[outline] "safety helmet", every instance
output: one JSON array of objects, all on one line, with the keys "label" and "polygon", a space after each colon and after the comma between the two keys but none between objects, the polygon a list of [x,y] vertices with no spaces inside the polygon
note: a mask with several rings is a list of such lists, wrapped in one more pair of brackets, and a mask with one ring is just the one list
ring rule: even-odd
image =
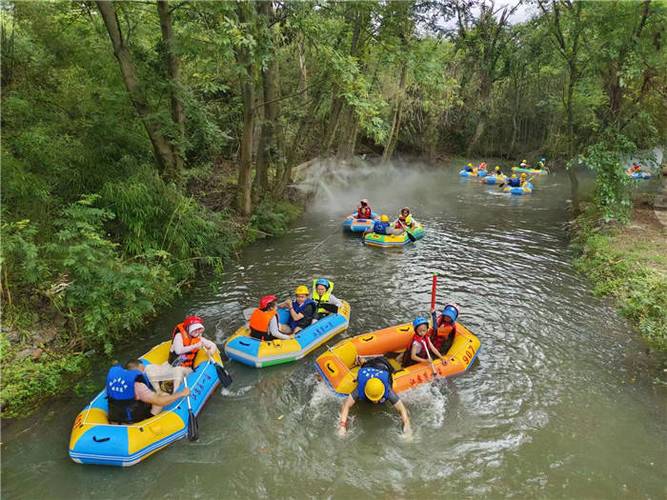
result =
[{"label": "safety helmet", "polygon": [[511,178],[515,179],[517,178],[517,174],[515,173],[513,173],[511,177]]},{"label": "safety helmet", "polygon": [[528,160],[524,159],[523,158],[522,163],[527,163],[527,161]]},{"label": "safety helmet", "polygon": [[425,318],[421,317],[417,317],[412,323],[414,331],[416,332],[419,326],[424,325],[428,325],[428,321]]},{"label": "safety helmet", "polygon": [[527,176],[528,175],[524,172],[525,173],[521,173],[521,179],[525,179]]},{"label": "safety helmet", "polygon": [[199,317],[194,315],[189,315],[191,316],[186,316],[183,322],[183,326],[187,331],[189,327],[190,326],[194,324],[203,324],[203,320]]},{"label": "safety helmet", "polygon": [[277,296],[275,295],[266,295],[261,298],[259,302],[259,307],[260,309],[264,309],[272,302],[278,301],[277,300]]},{"label": "safety helmet", "polygon": [[442,311],[442,315],[449,318],[454,322],[456,321],[458,317],[460,312],[458,307],[454,304],[449,304],[444,307]]},{"label": "safety helmet", "polygon": [[380,218],[381,221],[384,222],[389,222],[389,218],[386,214],[382,214]]},{"label": "safety helmet", "polygon": [[495,171],[501,171],[501,168],[498,164],[495,168]]},{"label": "safety helmet", "polygon": [[307,286],[301,285],[300,285],[296,287],[295,292],[296,295],[307,295],[309,294],[309,290]]},{"label": "safety helmet", "polygon": [[473,167],[473,164],[472,163],[468,163],[467,166],[472,167]]},{"label": "safety helmet", "polygon": [[328,289],[330,287],[330,283],[327,279],[323,278],[317,279],[316,286],[322,285]]},{"label": "safety helmet", "polygon": [[384,383],[377,377],[371,377],[366,383],[364,389],[364,393],[367,398],[373,402],[378,402],[382,397],[384,395],[385,389]]}]

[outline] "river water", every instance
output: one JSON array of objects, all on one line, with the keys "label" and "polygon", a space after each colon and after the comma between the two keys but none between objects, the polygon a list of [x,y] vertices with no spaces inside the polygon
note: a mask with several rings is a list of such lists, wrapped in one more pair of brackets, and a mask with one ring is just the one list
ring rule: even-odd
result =
[{"label": "river water", "polygon": [[[240,311],[269,291],[284,296],[298,284],[310,284],[312,277],[325,276],[335,281],[335,294],[352,305],[350,328],[344,337],[411,320],[429,309],[431,274],[439,274],[439,299],[462,304],[461,321],[480,337],[482,348],[478,362],[467,374],[421,387],[403,396],[414,426],[412,439],[402,438],[398,414],[390,408],[353,407],[350,433],[342,440],[335,433],[340,401],[316,378],[312,354],[298,363],[259,370],[229,362],[235,381],[230,392],[216,393],[199,419],[200,440],[194,444],[183,439],[129,470],[76,465],[66,455],[71,422],[89,397],[74,397],[50,403],[36,416],[6,425],[3,431],[2,478],[3,498],[184,498],[371,498],[547,497],[554,498],[666,498],[667,438],[664,357],[653,354],[608,303],[592,297],[588,281],[573,270],[566,232],[568,183],[566,175],[556,174],[540,180],[532,196],[514,197],[499,194],[497,188],[458,178],[456,168],[431,168],[412,163],[409,168],[359,169],[337,183],[325,183],[309,209],[286,238],[262,241],[244,250],[238,261],[229,264],[221,287],[200,284],[118,355],[120,359],[142,352],[169,335],[170,327],[188,311],[205,317],[209,336],[220,342],[243,322]],[[426,238],[399,251],[364,247],[358,238],[340,233],[340,222],[362,196],[369,198],[374,208],[393,214],[406,204],[426,227]],[[93,379],[101,385],[106,368],[100,366]]]}]

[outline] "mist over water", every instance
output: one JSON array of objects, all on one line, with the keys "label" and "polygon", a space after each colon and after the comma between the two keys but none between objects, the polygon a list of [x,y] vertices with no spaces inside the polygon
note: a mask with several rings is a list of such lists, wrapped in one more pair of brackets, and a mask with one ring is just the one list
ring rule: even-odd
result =
[{"label": "mist over water", "polygon": [[[129,470],[75,465],[66,455],[71,422],[88,398],[74,398],[47,406],[39,416],[14,423],[3,432],[3,491],[6,498],[33,498],[47,491],[51,497],[85,498],[154,497],[297,498],[459,498],[464,497],[665,498],[667,459],[666,398],[663,369],[665,357],[646,353],[644,344],[610,305],[591,296],[588,282],[572,270],[565,227],[570,189],[566,175],[556,174],[538,180],[533,195],[511,197],[490,186],[457,176],[461,165],[395,164],[380,167],[357,161],[353,168],[321,164],[309,171],[304,189],[316,189],[314,200],[288,237],[260,242],[245,250],[238,261],[229,264],[220,290],[203,283],[151,326],[145,338],[118,354],[121,359],[142,352],[167,337],[172,325],[188,311],[204,316],[210,336],[221,342],[243,323],[241,311],[267,292],[285,297],[298,285],[323,275],[335,281],[335,294],[352,304],[350,330],[332,341],[406,321],[427,312],[430,305],[430,276],[439,275],[438,304],[454,300],[463,306],[460,321],[478,335],[483,345],[478,362],[467,374],[420,387],[403,396],[414,426],[413,439],[402,438],[398,414],[391,408],[354,406],[349,436],[340,440],[335,433],[340,401],[316,376],[312,360],[323,348],[298,363],[259,370],[228,363],[236,383],[228,390],[214,396],[199,419],[200,442],[180,441]],[[366,197],[375,211],[394,217],[406,205],[426,228],[426,238],[397,251],[365,247],[357,237],[341,233],[340,222]],[[93,376],[101,385],[105,370],[101,367]]]}]

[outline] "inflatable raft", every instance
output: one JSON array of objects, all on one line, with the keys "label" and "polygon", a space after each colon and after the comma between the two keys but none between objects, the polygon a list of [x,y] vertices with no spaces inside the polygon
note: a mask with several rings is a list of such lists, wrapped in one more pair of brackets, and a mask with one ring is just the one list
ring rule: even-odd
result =
[{"label": "inflatable raft", "polygon": [[[302,330],[289,340],[278,339],[270,341],[262,341],[251,336],[247,325],[240,327],[229,339],[225,345],[225,351],[229,358],[253,367],[260,368],[279,364],[292,362],[302,358],[323,343],[347,329],[349,323],[350,307],[348,303],[343,300],[343,305],[336,314],[331,314]],[[278,309],[280,323],[287,323],[289,313],[287,309]]]},{"label": "inflatable raft", "polygon": [[[404,231],[401,235],[386,235],[371,233],[364,235],[364,242],[366,245],[378,247],[402,247],[412,242]],[[418,240],[424,237],[425,233],[422,225],[418,223],[415,223],[415,228],[411,230],[411,234]]]},{"label": "inflatable raft", "polygon": [[[158,415],[137,423],[128,425],[110,424],[108,420],[108,401],[104,389],[77,415],[72,428],[69,445],[69,454],[72,460],[78,463],[129,467],[134,465],[187,434],[188,408],[185,398],[178,400],[167,406]],[[190,398],[193,412],[198,415],[219,383],[214,363],[210,362],[204,350],[200,350],[195,360],[195,370],[187,376],[187,384],[191,391]],[[156,346],[140,358],[145,365],[167,362],[171,341],[166,341]],[[215,361],[221,363],[219,353],[215,353]]]},{"label": "inflatable raft", "polygon": [[628,174],[632,179],[639,180],[646,180],[651,178],[652,177],[650,173],[646,172],[634,172],[636,173]]},{"label": "inflatable raft", "polygon": [[514,172],[531,174],[536,175],[546,175],[549,173],[544,169],[533,169],[517,167],[515,166],[516,167],[512,167],[512,171]]},{"label": "inflatable raft", "polygon": [[378,216],[376,212],[372,212],[372,219],[359,219],[354,217],[354,214],[352,214],[345,219],[342,224],[343,230],[355,233],[360,233],[371,231],[376,220],[378,220]]},{"label": "inflatable raft", "polygon": [[505,193],[509,193],[513,195],[519,195],[530,194],[534,188],[533,184],[527,181],[523,186],[519,187],[514,187],[506,186],[502,189]]},{"label": "inflatable raft", "polygon": [[[466,169],[463,169],[459,171],[459,175],[463,177],[478,177],[479,175],[479,171],[474,171],[470,172],[465,170]],[[486,174],[487,173],[484,173],[484,177]]]},{"label": "inflatable raft", "polygon": [[506,181],[507,177],[504,175],[487,175],[481,182],[491,185],[498,184],[499,184]]},{"label": "inflatable raft", "polygon": [[[411,343],[414,331],[410,322],[345,339],[318,357],[315,362],[317,369],[330,388],[339,396],[349,395],[356,387],[356,377],[359,367],[354,365],[356,356],[382,355],[389,353],[405,351]],[[388,359],[396,371],[393,375],[393,390],[398,393],[405,392],[431,380],[435,377],[439,378],[450,377],[464,373],[473,365],[480,348],[480,340],[461,324],[457,322],[457,332],[452,346],[448,352],[446,365],[437,359],[433,364],[436,375],[430,363],[419,363],[403,369],[394,358]]]}]

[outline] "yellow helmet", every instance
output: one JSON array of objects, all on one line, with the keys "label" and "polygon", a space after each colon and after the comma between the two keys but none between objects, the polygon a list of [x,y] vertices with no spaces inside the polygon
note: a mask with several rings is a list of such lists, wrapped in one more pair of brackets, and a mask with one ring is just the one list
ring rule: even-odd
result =
[{"label": "yellow helmet", "polygon": [[307,286],[301,285],[296,287],[295,292],[296,295],[309,295],[309,290]]},{"label": "yellow helmet", "polygon": [[380,218],[381,221],[384,222],[389,222],[389,218],[386,214],[382,214]]},{"label": "yellow helmet", "polygon": [[365,396],[372,402],[378,402],[382,397],[384,395],[385,389],[384,383],[379,379],[375,377],[368,380],[365,386],[364,391]]},{"label": "yellow helmet", "polygon": [[517,178],[517,177],[516,173],[513,173],[511,177],[513,178]]},{"label": "yellow helmet", "polygon": [[527,174],[525,173],[521,173],[521,179],[525,179],[527,176]]},{"label": "yellow helmet", "polygon": [[501,168],[498,164],[495,168],[496,171],[500,171],[501,169]]},{"label": "yellow helmet", "polygon": [[472,167],[473,166],[472,163],[468,163],[467,166]]}]

